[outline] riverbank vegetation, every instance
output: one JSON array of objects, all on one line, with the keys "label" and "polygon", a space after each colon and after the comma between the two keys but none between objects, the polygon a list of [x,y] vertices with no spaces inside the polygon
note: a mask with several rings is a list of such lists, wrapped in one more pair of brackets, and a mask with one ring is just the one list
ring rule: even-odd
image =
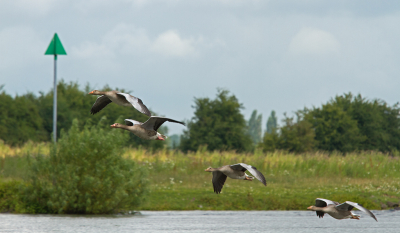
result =
[{"label": "riverbank vegetation", "polygon": [[[13,97],[1,91],[0,99],[0,211],[24,213],[112,213],[134,209],[151,210],[303,210],[318,197],[330,199],[342,202],[348,200],[358,202],[371,209],[380,209],[398,205],[400,198],[400,109],[398,103],[391,106],[379,99],[369,100],[360,95],[354,96],[350,93],[335,97],[320,107],[307,108],[295,112],[296,118],[285,115],[281,127],[273,110],[267,122],[267,129],[262,137],[262,116],[255,110],[247,122],[241,111],[244,107],[235,96],[227,90],[218,89],[215,98],[195,98],[194,113],[182,135],[174,135],[165,141],[144,140],[126,131],[110,129],[109,124],[130,118],[144,122],[148,118],[134,109],[111,104],[95,115],[90,115],[89,111],[96,98],[87,94],[90,90],[89,85],[82,91],[77,83],[66,83],[62,81],[58,85],[58,118],[59,140],[56,147],[50,141],[52,129],[52,91],[35,96],[31,93]],[[241,162],[251,164],[264,174],[268,184],[266,188],[256,180],[252,182],[228,179],[220,195],[214,194],[211,181],[212,175],[203,170],[209,166],[216,167]],[[166,134],[168,128],[162,127],[159,132]],[[111,89],[106,85],[103,90]]]},{"label": "riverbank vegetation", "polygon": [[0,188],[0,211],[23,213],[51,213],[74,214],[106,214],[138,208],[147,190],[147,169],[137,165],[134,160],[123,157],[123,145],[129,138],[128,133],[109,129],[103,119],[96,125],[87,125],[81,130],[77,120],[73,121],[72,126],[68,132],[61,132],[61,136],[56,145],[52,144],[45,145],[41,144],[35,146],[29,143],[22,149],[12,149],[2,144],[2,154]]},{"label": "riverbank vegetation", "polygon": [[[252,153],[220,152],[216,151],[210,152],[203,148],[195,152],[184,153],[167,149],[155,151],[150,151],[143,149],[126,149],[122,157],[131,160],[148,172],[148,191],[141,205],[134,208],[138,210],[303,210],[314,203],[315,198],[320,197],[343,202],[347,200],[355,201],[370,209],[383,209],[398,204],[400,200],[400,157],[392,156],[378,152],[349,153],[344,155],[340,153],[324,153],[320,152],[297,154],[280,151],[264,153],[261,149]],[[255,180],[251,182],[239,180],[227,179],[221,194],[217,195],[213,191],[211,180],[212,174],[204,171],[208,166],[217,167],[228,164],[233,164],[242,162],[253,165],[265,175],[267,182],[267,187],[263,186],[259,181]],[[2,154],[1,178],[3,185],[12,182],[22,182],[26,173],[26,164],[24,152],[29,153],[39,150],[44,152],[50,150],[48,145],[28,144],[22,148],[12,148],[2,145],[9,154]]]}]

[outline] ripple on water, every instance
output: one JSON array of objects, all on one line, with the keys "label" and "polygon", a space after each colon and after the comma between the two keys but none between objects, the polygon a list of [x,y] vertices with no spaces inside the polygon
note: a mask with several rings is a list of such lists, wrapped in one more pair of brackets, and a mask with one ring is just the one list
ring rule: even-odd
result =
[{"label": "ripple on water", "polygon": [[0,214],[0,232],[69,232],[78,233],[105,232],[109,233],[116,232],[166,232],[170,233],[187,232],[195,233],[198,232],[274,232],[297,233],[306,232],[316,232],[320,233],[327,232],[349,233],[360,232],[367,233],[371,232],[390,233],[399,232],[400,226],[400,211],[373,211],[379,222],[375,221],[371,218],[362,213],[356,213],[362,216],[361,220],[335,220],[329,216],[319,219],[314,212],[308,211],[142,211],[142,215],[134,216],[113,216],[105,215],[99,216],[87,215],[83,216],[69,215],[32,215]]}]

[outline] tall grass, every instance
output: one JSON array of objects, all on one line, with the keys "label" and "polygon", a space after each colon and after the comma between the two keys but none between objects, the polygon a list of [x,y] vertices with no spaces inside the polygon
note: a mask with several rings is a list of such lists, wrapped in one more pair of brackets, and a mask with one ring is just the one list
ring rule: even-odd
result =
[{"label": "tall grass", "polygon": [[178,173],[190,175],[206,168],[209,166],[216,167],[228,164],[233,164],[241,162],[251,164],[264,173],[264,175],[272,177],[280,177],[293,176],[305,178],[320,177],[326,177],[368,178],[397,178],[400,173],[400,162],[399,157],[393,157],[377,152],[348,153],[344,156],[341,154],[329,154],[321,152],[309,153],[298,155],[281,151],[268,153],[261,153],[259,150],[252,154],[241,154],[233,152],[216,152],[200,151],[184,154],[178,151],[165,150],[154,152],[149,152],[144,150],[130,149],[125,154],[125,156],[148,165],[150,169],[154,169],[158,172],[172,169]]},{"label": "tall grass", "polygon": [[[131,149],[126,152],[125,156],[140,162],[149,169],[153,193],[149,196],[147,204],[141,208],[146,209],[267,209],[271,210],[288,209],[303,209],[312,204],[317,197],[329,198],[341,202],[348,200],[359,202],[365,206],[374,209],[381,209],[381,204],[389,201],[398,203],[400,199],[400,162],[399,157],[393,157],[377,152],[350,153],[345,155],[339,154],[329,154],[321,152],[309,153],[298,155],[280,151],[272,153],[264,153],[260,151],[250,154],[237,153],[232,151],[218,152],[209,152],[204,149],[186,154],[176,151],[166,150],[151,152],[139,149]],[[258,181],[251,182],[227,179],[221,195],[214,194],[211,181],[212,175],[203,170],[208,167],[217,167],[228,164],[241,163],[251,164],[264,174],[268,184],[266,188]]]},{"label": "tall grass", "polygon": [[[371,209],[381,209],[388,201],[398,203],[400,199],[400,157],[387,155],[377,152],[361,152],[349,154],[316,152],[297,155],[281,151],[266,153],[259,151],[252,153],[237,153],[233,151],[220,151],[208,152],[203,148],[195,152],[183,153],[179,151],[169,150],[149,151],[139,148],[128,148],[122,156],[136,161],[141,166],[149,171],[150,189],[145,203],[139,208],[149,210],[192,210],[196,209],[217,210],[237,210],[241,209],[276,210],[304,210],[307,206],[312,205],[317,197],[325,198],[343,202],[348,200],[358,202]],[[267,188],[257,181],[250,182],[239,180],[227,179],[221,194],[214,194],[211,181],[212,174],[204,171],[207,167],[218,167],[223,165],[239,163],[240,162],[251,164],[263,173],[267,181]],[[7,159],[13,157],[18,158],[18,153],[5,154],[6,162],[2,172],[12,177],[12,172],[6,172],[9,161]],[[32,151],[39,149],[40,145],[27,145],[17,150],[24,151]],[[41,151],[49,151],[47,145],[41,145]],[[11,147],[10,151],[18,151]]]}]

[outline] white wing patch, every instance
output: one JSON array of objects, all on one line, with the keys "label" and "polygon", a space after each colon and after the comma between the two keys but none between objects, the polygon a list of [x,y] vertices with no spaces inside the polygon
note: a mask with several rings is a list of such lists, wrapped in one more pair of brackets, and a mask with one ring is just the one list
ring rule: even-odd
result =
[{"label": "white wing patch", "polygon": [[137,125],[141,125],[142,123],[138,121],[130,119],[126,119],[124,120],[126,125],[130,126]]},{"label": "white wing patch", "polygon": [[142,100],[138,98],[125,93],[116,93],[119,95],[124,96],[127,101],[132,104],[132,106],[140,112],[149,116],[151,116],[151,114],[147,107],[143,104]]}]

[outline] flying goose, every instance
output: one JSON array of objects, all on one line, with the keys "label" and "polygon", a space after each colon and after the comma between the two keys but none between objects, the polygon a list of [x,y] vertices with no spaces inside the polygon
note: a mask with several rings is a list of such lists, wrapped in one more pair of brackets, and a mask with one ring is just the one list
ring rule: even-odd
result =
[{"label": "flying goose", "polygon": [[113,102],[119,105],[124,106],[130,107],[132,106],[140,112],[147,115],[147,116],[151,116],[151,114],[147,107],[143,104],[142,100],[138,98],[128,94],[119,92],[114,90],[115,91],[102,91],[94,90],[87,94],[94,95],[102,95],[96,99],[96,101],[92,107],[90,111],[93,115],[101,110],[105,107],[110,103]]},{"label": "flying goose", "polygon": [[[216,194],[220,193],[227,178],[228,177],[229,177],[233,179],[239,179],[251,181],[255,178],[256,178],[260,181],[266,186],[266,182],[265,178],[262,173],[258,171],[255,167],[242,163],[237,163],[239,164],[230,165],[226,165],[218,168],[214,168],[208,167],[210,168],[205,169],[205,171],[210,172],[212,172],[213,176],[212,180],[214,191]],[[249,176],[245,173],[246,170],[250,172],[250,173],[255,177]]]},{"label": "flying goose", "polygon": [[166,121],[177,123],[184,125],[185,125],[185,123],[168,118],[153,116],[151,116],[147,121],[143,123],[135,120],[129,119],[125,119],[125,125],[117,123],[115,123],[110,127],[115,128],[121,128],[129,131],[141,138],[151,140],[162,140],[164,141],[167,137],[157,132],[157,129]]},{"label": "flying goose", "polygon": [[325,199],[319,198],[318,198],[314,201],[316,202],[315,206],[311,206],[306,209],[316,211],[316,213],[319,218],[323,218],[324,214],[326,213],[336,219],[355,219],[359,220],[359,216],[352,213],[351,211],[354,207],[366,213],[377,221],[377,220],[373,213],[371,212],[367,209],[361,206],[360,204],[349,201],[340,204],[340,203]]}]

